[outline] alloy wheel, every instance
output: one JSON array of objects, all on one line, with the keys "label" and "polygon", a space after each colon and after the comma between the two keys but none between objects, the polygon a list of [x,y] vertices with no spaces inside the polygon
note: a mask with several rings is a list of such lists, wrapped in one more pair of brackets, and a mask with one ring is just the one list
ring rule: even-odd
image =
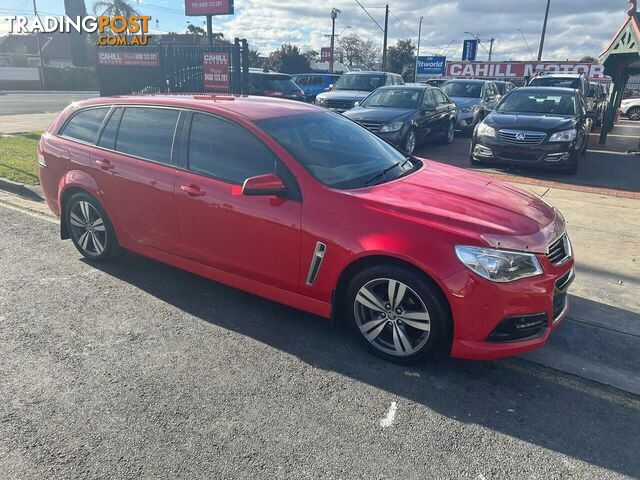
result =
[{"label": "alloy wheel", "polygon": [[629,110],[628,115],[629,119],[633,120],[635,121],[640,120],[640,108],[633,108]]},{"label": "alloy wheel", "polygon": [[71,232],[79,247],[89,256],[99,256],[104,252],[107,245],[107,234],[104,220],[98,211],[92,204],[87,201],[82,200],[75,203],[72,207],[69,214],[69,221]]},{"label": "alloy wheel", "polygon": [[416,144],[416,136],[415,131],[411,130],[407,133],[407,138],[405,144],[405,152],[409,155],[413,154]]},{"label": "alloy wheel", "polygon": [[451,143],[453,140],[455,132],[455,127],[453,122],[450,122],[448,127],[447,134],[447,143]]},{"label": "alloy wheel", "polygon": [[430,335],[431,325],[430,317],[427,307],[417,293],[407,285],[397,280],[386,278],[378,278],[368,282],[358,290],[354,303],[354,312],[357,325],[361,333],[370,344],[382,352],[399,357],[407,357],[419,351],[426,343]]}]

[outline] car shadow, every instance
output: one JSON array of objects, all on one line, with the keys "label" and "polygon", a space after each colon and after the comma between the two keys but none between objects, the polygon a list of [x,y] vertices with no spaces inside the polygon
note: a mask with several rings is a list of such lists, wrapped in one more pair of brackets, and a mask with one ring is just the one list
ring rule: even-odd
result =
[{"label": "car shadow", "polygon": [[438,359],[416,366],[402,366],[375,358],[360,345],[343,324],[333,328],[329,321],[133,254],[126,254],[122,259],[107,264],[91,264],[105,273],[129,284],[191,315],[195,321],[200,320],[251,338],[294,356],[306,363],[375,387],[407,400],[418,403],[438,413],[466,424],[475,424],[606,469],[633,476],[640,472],[640,436],[640,400],[624,393],[575,378],[566,376],[518,359],[493,362],[474,362],[451,359]]}]

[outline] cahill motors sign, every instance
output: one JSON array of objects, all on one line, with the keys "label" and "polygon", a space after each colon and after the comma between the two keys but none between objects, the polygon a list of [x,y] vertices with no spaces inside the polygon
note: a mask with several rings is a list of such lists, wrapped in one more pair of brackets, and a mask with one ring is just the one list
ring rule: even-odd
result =
[{"label": "cahill motors sign", "polygon": [[603,79],[607,78],[604,73],[604,66],[598,64],[574,62],[456,62],[447,62],[446,69],[446,76],[453,77],[496,78],[519,78],[532,77],[537,73],[543,71],[555,73],[585,73],[590,79]]}]

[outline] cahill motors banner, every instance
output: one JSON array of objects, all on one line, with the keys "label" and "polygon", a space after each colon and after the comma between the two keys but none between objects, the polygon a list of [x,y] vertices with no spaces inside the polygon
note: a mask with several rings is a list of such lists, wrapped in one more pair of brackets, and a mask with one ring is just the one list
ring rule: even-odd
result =
[{"label": "cahill motors banner", "polygon": [[556,73],[586,73],[589,78],[594,79],[603,79],[607,78],[604,73],[604,66],[598,64],[574,62],[453,62],[447,61],[446,76],[450,77],[499,78],[518,78],[531,77],[541,71],[546,71]]}]

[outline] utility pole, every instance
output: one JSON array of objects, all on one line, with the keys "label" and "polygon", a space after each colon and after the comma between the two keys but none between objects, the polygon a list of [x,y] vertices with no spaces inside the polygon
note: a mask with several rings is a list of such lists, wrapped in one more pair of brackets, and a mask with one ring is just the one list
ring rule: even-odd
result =
[{"label": "utility pole", "polygon": [[417,48],[415,65],[414,82],[417,82],[418,68],[418,60],[420,51],[421,33],[421,29],[423,18],[423,16],[421,16],[419,22],[419,28],[418,35]]},{"label": "utility pole", "polygon": [[492,38],[490,40],[490,46],[488,54],[488,61],[490,62],[492,58],[492,54],[493,46],[495,40],[496,39]]},{"label": "utility pole", "polygon": [[[40,36],[40,32],[38,30],[36,33],[36,38],[39,57],[40,69],[41,86],[42,90],[46,90],[45,89],[44,66],[42,52]],[[38,17],[36,4],[36,0],[33,0],[34,17]]]},{"label": "utility pole", "polygon": [[389,7],[388,3],[385,8],[385,18],[384,33],[383,48],[382,67],[382,71],[386,73],[387,59],[387,47],[388,27]]},{"label": "utility pole", "polygon": [[550,3],[551,0],[547,0],[545,15],[543,25],[537,60],[541,62],[544,43],[546,32],[548,16],[549,15]]},{"label": "utility pole", "polygon": [[332,30],[330,46],[330,54],[329,71],[330,75],[334,73],[334,58],[335,36],[335,24],[338,14],[342,12],[337,8],[332,8],[331,12],[332,26]]},{"label": "utility pole", "polygon": [[206,18],[206,22],[208,42],[209,46],[213,46],[213,42],[212,21],[212,15],[207,15]]}]

